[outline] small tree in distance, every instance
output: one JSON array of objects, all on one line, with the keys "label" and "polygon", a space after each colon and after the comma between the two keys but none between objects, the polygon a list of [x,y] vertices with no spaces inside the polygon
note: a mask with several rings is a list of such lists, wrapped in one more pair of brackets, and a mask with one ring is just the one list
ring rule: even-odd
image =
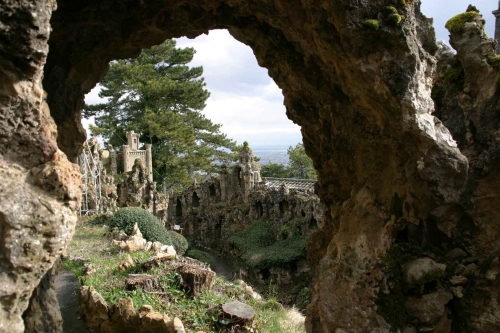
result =
[{"label": "small tree in distance", "polygon": [[261,166],[261,176],[265,177],[288,178],[311,179],[317,179],[316,172],[313,166],[312,161],[306,154],[302,143],[298,143],[295,147],[290,146],[287,151],[289,158],[289,163],[287,166],[276,163],[269,163]]}]

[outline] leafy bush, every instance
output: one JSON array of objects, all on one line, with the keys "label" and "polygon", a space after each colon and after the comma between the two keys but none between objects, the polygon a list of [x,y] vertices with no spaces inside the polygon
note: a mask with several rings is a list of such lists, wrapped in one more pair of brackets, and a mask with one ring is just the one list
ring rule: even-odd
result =
[{"label": "leafy bush", "polygon": [[449,20],[446,22],[445,26],[449,31],[451,33],[464,33],[465,23],[473,21],[475,17],[479,14],[477,11],[469,11],[471,12],[467,12],[459,14],[453,17]]},{"label": "leafy bush", "polygon": [[174,247],[178,255],[184,255],[189,246],[187,239],[182,235],[177,232],[173,231],[168,231]]},{"label": "leafy bush", "polygon": [[137,224],[144,238],[149,241],[153,242],[157,241],[167,245],[172,245],[172,240],[169,233],[162,225],[157,218],[146,210],[136,207],[128,207],[119,209],[112,217],[109,223],[111,228],[116,228],[125,232],[127,235],[131,235],[135,222]]},{"label": "leafy bush", "polygon": [[246,229],[232,235],[228,239],[229,242],[237,247],[242,252],[243,258],[250,267],[269,267],[280,266],[294,261],[300,258],[306,257],[306,240],[304,236],[295,235],[289,239],[276,240],[274,236],[277,232],[271,222],[263,220],[258,220],[250,224]]}]

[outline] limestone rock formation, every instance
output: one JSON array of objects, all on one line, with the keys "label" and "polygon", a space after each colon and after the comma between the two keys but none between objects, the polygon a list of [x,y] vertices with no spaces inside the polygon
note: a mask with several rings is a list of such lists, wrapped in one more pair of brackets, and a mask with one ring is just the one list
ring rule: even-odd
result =
[{"label": "limestone rock formation", "polygon": [[[56,6],[53,0],[31,1],[3,1],[0,11],[2,24],[0,28],[0,213],[0,242],[2,246],[0,257],[0,321],[3,330],[11,333],[24,332],[25,328],[22,317],[34,290],[65,248],[73,234],[76,218],[73,212],[80,204],[80,176],[77,167],[68,161],[64,153],[57,148],[56,140],[57,134],[56,125],[51,117],[42,85],[43,69],[48,51],[48,40],[51,29],[49,22],[52,12]],[[59,316],[55,313],[45,317],[44,328],[58,327]],[[46,313],[54,310],[48,302],[39,310]],[[46,280],[33,297],[42,295]],[[54,320],[53,324],[47,323],[51,316]]]},{"label": "limestone rock formation", "polygon": [[[76,159],[86,138],[79,119],[84,97],[105,74],[110,60],[137,56],[142,49],[172,37],[186,36],[193,38],[212,29],[227,29],[236,39],[250,46],[259,62],[283,91],[288,117],[301,126],[305,148],[319,174],[316,192],[327,209],[320,229],[309,238],[308,257],[314,273],[306,324],[308,332],[374,331],[383,332],[403,328],[379,309],[386,279],[379,265],[396,244],[416,244],[424,251],[435,248],[442,254],[458,246],[479,261],[473,274],[463,296],[451,309],[452,324],[474,332],[493,332],[500,324],[500,311],[497,300],[500,293],[499,281],[495,280],[499,256],[500,170],[499,99],[497,89],[498,69],[493,66],[495,43],[484,36],[480,16],[463,25],[463,29],[450,34],[457,57],[438,51],[430,21],[420,13],[420,1],[288,1],[184,0],[83,2],[67,0],[54,1],[50,0],[22,1],[5,0],[1,5],[0,50],[0,227],[3,246],[0,281],[2,288],[0,321],[9,332],[23,332],[21,316],[35,287],[71,238],[75,221],[74,210],[79,207],[78,170],[65,158]],[[460,64],[457,85],[446,83],[445,58]],[[41,74],[49,108],[44,101]],[[388,16],[387,4],[394,8]],[[443,316],[442,327],[449,325]]]}]

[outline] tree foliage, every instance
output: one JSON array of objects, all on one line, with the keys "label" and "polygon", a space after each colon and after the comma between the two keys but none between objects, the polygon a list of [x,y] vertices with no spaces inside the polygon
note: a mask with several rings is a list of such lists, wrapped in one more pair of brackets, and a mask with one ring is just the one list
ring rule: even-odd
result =
[{"label": "tree foliage", "polygon": [[96,126],[91,127],[92,135],[102,135],[112,146],[119,147],[126,143],[125,132],[131,129],[141,133],[141,142],[152,143],[153,164],[156,171],[153,175],[160,185],[164,183],[167,187],[184,186],[190,184],[193,174],[198,171],[210,172],[214,161],[230,161],[234,156],[230,153],[236,144],[220,131],[220,125],[213,123],[201,113],[209,96],[202,74],[202,67],[188,67],[195,52],[193,48],[176,48],[176,41],[168,40],[162,44],[143,51],[138,58],[111,62],[109,71],[101,83],[103,88],[99,94],[100,98],[107,98],[108,102],[84,107],[84,117],[95,116]]},{"label": "tree foliage", "polygon": [[313,166],[312,161],[306,154],[303,144],[299,143],[294,147],[290,146],[287,151],[289,158],[289,164],[286,166],[276,163],[269,163],[261,166],[261,176],[265,177],[288,178],[311,179],[317,179],[316,172]]}]

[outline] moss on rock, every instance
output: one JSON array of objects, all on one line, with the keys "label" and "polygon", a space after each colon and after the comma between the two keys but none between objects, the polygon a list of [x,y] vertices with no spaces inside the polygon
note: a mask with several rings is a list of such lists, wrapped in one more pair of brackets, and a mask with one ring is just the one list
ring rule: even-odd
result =
[{"label": "moss on rock", "polygon": [[365,21],[364,20],[363,25],[366,27],[370,29],[375,30],[375,31],[379,29],[380,25],[380,21],[375,19],[370,19]]},{"label": "moss on rock", "polygon": [[497,70],[500,70],[500,55],[494,57],[489,60],[490,65]]},{"label": "moss on rock", "polygon": [[465,23],[473,21],[475,17],[479,14],[477,11],[471,11],[463,13],[462,13],[455,16],[448,20],[445,26],[449,31],[451,33],[463,33],[464,31]]},{"label": "moss on rock", "polygon": [[396,14],[390,14],[387,19],[388,23],[392,24],[393,25],[397,25],[401,23],[402,19],[402,17],[400,15]]}]

